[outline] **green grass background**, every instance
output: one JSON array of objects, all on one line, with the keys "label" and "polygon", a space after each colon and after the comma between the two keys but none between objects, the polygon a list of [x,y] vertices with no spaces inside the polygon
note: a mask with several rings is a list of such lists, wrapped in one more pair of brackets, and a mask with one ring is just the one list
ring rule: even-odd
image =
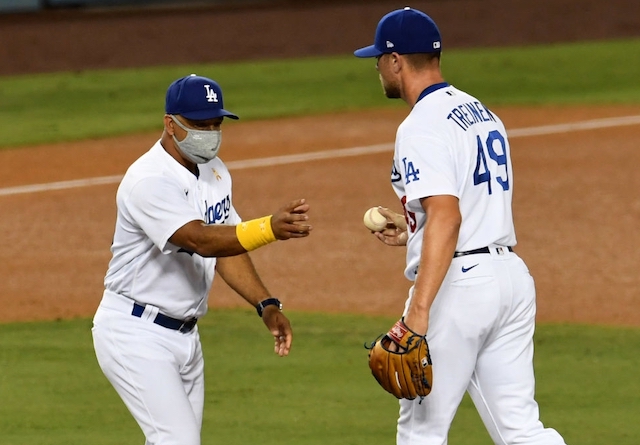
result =
[{"label": "green grass background", "polygon": [[[350,55],[337,57],[311,58],[296,60],[215,64],[59,73],[0,78],[0,147],[13,146],[100,137],[161,129],[165,90],[172,81],[191,72],[215,78],[222,86],[225,96],[225,106],[245,119],[260,119],[381,107],[405,106],[401,101],[390,101],[383,97],[372,59],[359,59]],[[640,57],[630,57],[640,53],[640,39],[626,40],[512,48],[502,48],[446,51],[443,56],[443,71],[448,81],[462,89],[470,91],[489,106],[506,105],[640,103]]]},{"label": "green grass background", "polygon": [[[394,443],[397,401],[379,388],[367,370],[364,342],[387,330],[398,314],[390,314],[390,318],[291,312],[296,337],[292,356],[282,359],[272,354],[270,336],[252,311],[215,310],[200,322],[206,360],[207,396],[202,444],[317,444],[366,445]],[[217,79],[224,89],[226,106],[247,120],[403,105],[383,98],[372,61],[347,56],[295,60],[47,74],[0,78],[0,147],[7,147],[109,136],[160,129],[165,87],[174,79],[193,71]],[[0,324],[0,445],[105,444],[143,443],[142,434],[97,366],[92,350],[89,319]],[[570,445],[639,444],[640,385],[636,376],[640,358],[640,329],[541,324],[536,335],[537,397],[544,423],[561,431]],[[443,72],[451,83],[476,95],[488,105],[597,104],[640,104],[640,57],[640,39],[632,40],[499,49],[459,50],[444,53]],[[450,444],[489,445],[491,443],[469,399],[465,399],[452,426]]]},{"label": "green grass background", "polygon": [[[398,401],[379,387],[369,372],[363,344],[389,328],[395,318],[289,312],[296,333],[291,356],[281,358],[273,354],[271,336],[252,310],[213,310],[199,322],[206,362],[206,403],[202,445],[225,444],[369,445],[394,443]],[[13,324],[0,325],[0,442],[4,445],[43,445],[144,443],[143,435],[99,369],[93,352],[89,319]],[[636,375],[640,365],[640,329],[595,326],[540,325],[535,336],[536,349],[537,397],[544,423],[562,432],[568,444],[593,445],[637,445],[640,383]],[[453,424],[450,444],[485,445],[492,444],[469,399],[465,399]]]}]

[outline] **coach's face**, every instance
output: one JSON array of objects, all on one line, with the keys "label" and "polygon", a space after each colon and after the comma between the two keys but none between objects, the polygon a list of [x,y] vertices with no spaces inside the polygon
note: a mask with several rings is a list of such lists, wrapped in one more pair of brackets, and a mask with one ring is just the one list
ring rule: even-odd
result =
[{"label": "coach's face", "polygon": [[392,69],[392,65],[395,61],[395,54],[384,54],[377,57],[376,69],[378,70],[381,84],[386,97],[392,99],[401,98],[400,86],[394,74],[394,70]]}]

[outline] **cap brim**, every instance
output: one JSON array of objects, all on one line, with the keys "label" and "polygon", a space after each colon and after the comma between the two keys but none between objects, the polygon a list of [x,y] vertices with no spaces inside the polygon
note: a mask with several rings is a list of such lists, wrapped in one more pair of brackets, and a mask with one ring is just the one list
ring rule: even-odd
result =
[{"label": "cap brim", "polygon": [[221,117],[226,117],[237,120],[240,118],[238,116],[226,110],[222,109],[216,110],[202,110],[185,113],[177,113],[184,117],[191,120],[206,120]]},{"label": "cap brim", "polygon": [[364,58],[377,57],[383,54],[383,52],[382,52],[375,47],[375,45],[369,45],[371,46],[364,47],[354,51],[354,55],[357,57]]},{"label": "cap brim", "polygon": [[239,118],[238,116],[226,110],[222,110],[224,114],[223,115],[224,117],[228,117],[235,120],[238,120]]}]

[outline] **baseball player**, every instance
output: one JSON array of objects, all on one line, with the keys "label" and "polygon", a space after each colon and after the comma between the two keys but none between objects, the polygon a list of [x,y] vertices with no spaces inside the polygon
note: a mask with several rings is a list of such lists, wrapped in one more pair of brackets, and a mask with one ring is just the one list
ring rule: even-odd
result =
[{"label": "baseball player", "polygon": [[440,69],[441,35],[434,21],[421,11],[405,7],[385,15],[377,25],[374,44],[354,51],[357,57],[374,57],[384,91],[388,98],[402,98],[412,109],[397,131],[391,176],[391,184],[403,207],[406,224],[394,224],[393,212],[383,210],[390,227],[375,234],[388,245],[407,245],[405,276],[412,282],[403,315],[406,326],[419,334],[426,334],[433,362],[433,385],[430,395],[412,400],[401,399],[397,431],[397,445],[444,445],[453,418],[465,392],[469,393],[494,443],[504,445],[558,445],[566,443],[557,432],[542,425],[534,396],[533,341],[535,318],[535,295],[534,282],[525,264],[512,249],[516,242],[512,213],[513,174],[507,131],[498,116],[477,99],[445,82]]},{"label": "baseball player", "polygon": [[233,206],[230,174],[226,166],[217,156],[221,141],[221,125],[225,117],[239,119],[236,115],[224,109],[222,92],[217,82],[205,77],[190,75],[174,81],[167,89],[163,132],[159,141],[129,167],[117,191],[117,219],[111,251],[113,255],[106,274],[104,294],[93,320],[93,341],[99,365],[143,431],[148,445],[199,445],[204,399],[204,363],[197,322],[207,311],[207,300],[215,272],[233,289],[255,308],[274,338],[276,355],[287,356],[293,337],[289,321],[281,311],[282,305],[263,285],[247,252],[275,241],[308,236],[311,230],[307,214],[309,207],[304,199],[291,201],[272,215],[243,222]]}]

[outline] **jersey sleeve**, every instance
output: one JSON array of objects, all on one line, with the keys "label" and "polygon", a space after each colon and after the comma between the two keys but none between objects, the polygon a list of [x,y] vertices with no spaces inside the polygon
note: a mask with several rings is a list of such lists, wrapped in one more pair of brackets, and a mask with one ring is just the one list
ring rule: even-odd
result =
[{"label": "jersey sleeve", "polygon": [[431,196],[444,195],[450,195],[458,197],[459,193],[456,178],[456,171],[453,157],[444,141],[432,136],[409,136],[398,140],[396,151],[397,150],[398,169],[405,188],[407,208],[412,211],[418,211],[422,209],[420,199]]},{"label": "jersey sleeve", "polygon": [[202,220],[201,216],[188,201],[184,192],[178,184],[165,177],[147,177],[141,180],[131,189],[127,205],[128,212],[136,223],[162,252],[166,254],[171,252],[173,246],[167,240],[181,227],[191,221]]}]

